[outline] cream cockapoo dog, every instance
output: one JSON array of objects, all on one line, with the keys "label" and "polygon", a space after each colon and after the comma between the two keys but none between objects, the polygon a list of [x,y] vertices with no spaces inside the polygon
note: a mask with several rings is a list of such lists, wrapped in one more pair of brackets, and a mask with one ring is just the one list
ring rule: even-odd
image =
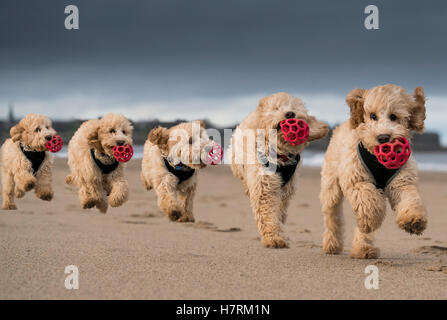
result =
[{"label": "cream cockapoo dog", "polygon": [[124,164],[117,161],[113,155],[113,147],[133,144],[132,143],[133,128],[129,120],[122,115],[111,113],[99,119],[89,120],[83,123],[74,135],[69,144],[68,151],[68,164],[72,173],[66,177],[66,183],[79,187],[79,197],[81,205],[83,209],[91,208],[96,206],[100,212],[105,213],[109,204],[113,207],[121,206],[128,198],[128,185],[124,175]]},{"label": "cream cockapoo dog", "polygon": [[[282,225],[286,219],[289,200],[294,193],[295,178],[295,170],[300,162],[300,154],[311,141],[323,138],[328,134],[328,126],[309,114],[302,101],[298,98],[286,93],[277,93],[261,99],[256,110],[246,117],[238,126],[233,136],[231,149],[232,159],[231,167],[235,176],[240,179],[250,200],[261,237],[262,244],[266,247],[277,248],[288,247],[287,242],[281,234]],[[279,130],[280,122],[286,119],[302,119],[309,125],[309,136],[307,141],[298,145],[293,145],[287,142]],[[255,144],[253,139],[258,139],[260,133],[263,138]]]},{"label": "cream cockapoo dog", "polygon": [[1,169],[2,177],[3,209],[17,209],[14,201],[14,197],[19,198],[23,197],[26,192],[34,188],[36,196],[42,200],[49,201],[53,198],[52,181],[52,168],[53,160],[46,148],[46,143],[52,139],[56,132],[52,127],[52,123],[47,117],[36,114],[29,114],[10,130],[11,138],[6,140],[1,149]]},{"label": "cream cockapoo dog", "polygon": [[418,175],[415,160],[411,157],[402,168],[390,172],[380,164],[374,168],[366,163],[368,158],[375,160],[374,151],[375,146],[399,137],[410,139],[411,131],[422,133],[424,128],[425,112],[425,99],[422,87],[416,88],[412,97],[400,86],[389,84],[368,90],[356,89],[348,94],[346,100],[351,112],[351,118],[335,130],[327,151],[322,171],[321,201],[325,227],[323,249],[327,254],[339,254],[343,248],[343,226],[342,207],[343,197],[347,198],[353,208],[357,223],[351,253],[352,258],[378,258],[380,249],[374,247],[372,234],[381,224],[385,215],[387,199],[397,215],[396,220],[399,227],[412,234],[421,234],[425,228],[427,223],[425,208],[418,190]]},{"label": "cream cockapoo dog", "polygon": [[210,140],[205,129],[205,125],[203,121],[195,121],[179,124],[169,129],[161,127],[153,129],[149,134],[144,146],[144,153],[142,163],[142,169],[141,178],[143,185],[147,190],[154,189],[158,197],[158,205],[163,212],[168,216],[170,220],[180,222],[194,222],[193,209],[193,201],[195,192],[197,185],[197,169],[204,168],[207,164],[206,157],[215,145],[214,141]]}]

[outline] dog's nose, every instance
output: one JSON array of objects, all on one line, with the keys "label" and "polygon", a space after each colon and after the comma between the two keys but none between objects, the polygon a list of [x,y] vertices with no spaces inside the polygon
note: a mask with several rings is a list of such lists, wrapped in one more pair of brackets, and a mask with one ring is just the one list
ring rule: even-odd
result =
[{"label": "dog's nose", "polygon": [[47,135],[46,137],[45,135],[45,139],[48,141],[50,141],[53,137],[51,135]]},{"label": "dog's nose", "polygon": [[387,134],[380,134],[382,135],[378,135],[377,138],[378,142],[381,144],[385,143],[390,141],[391,135]]},{"label": "dog's nose", "polygon": [[116,144],[119,146],[123,146],[125,143],[126,142],[122,140],[118,140],[117,142],[116,140]]},{"label": "dog's nose", "polygon": [[287,119],[295,118],[295,114],[294,112],[290,112],[290,111],[286,113],[285,116]]}]

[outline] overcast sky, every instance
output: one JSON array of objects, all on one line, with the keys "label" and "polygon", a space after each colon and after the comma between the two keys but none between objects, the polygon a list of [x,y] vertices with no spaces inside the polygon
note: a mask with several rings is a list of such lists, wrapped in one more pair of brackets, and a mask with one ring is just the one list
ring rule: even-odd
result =
[{"label": "overcast sky", "polygon": [[[428,128],[442,131],[447,144],[447,113],[443,112],[447,104],[447,25],[447,1],[387,1],[342,0],[336,1],[307,0],[119,0],[50,0],[46,1],[0,0],[0,117],[4,117],[9,102],[13,101],[18,116],[31,112],[43,113],[53,118],[95,117],[109,111],[121,112],[133,119],[159,118],[164,120],[206,118],[220,125],[228,125],[240,121],[255,107],[262,96],[279,91],[287,91],[302,98],[312,113],[333,124],[345,120],[349,113],[343,97],[354,87],[369,87],[390,82],[402,85],[410,91],[420,85],[424,86],[428,100]],[[64,7],[70,4],[78,5],[80,13],[80,30],[67,31],[64,27]],[[380,12],[380,30],[369,31],[364,28],[364,8],[369,4],[376,4]]]}]

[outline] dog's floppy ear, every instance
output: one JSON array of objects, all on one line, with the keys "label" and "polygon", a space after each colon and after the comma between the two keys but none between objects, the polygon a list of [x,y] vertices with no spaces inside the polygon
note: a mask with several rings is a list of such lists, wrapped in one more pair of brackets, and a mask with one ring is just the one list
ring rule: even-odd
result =
[{"label": "dog's floppy ear", "polygon": [[163,127],[158,127],[156,128],[151,130],[148,136],[149,141],[153,144],[158,146],[160,150],[165,151],[167,150],[167,145],[169,138],[169,134],[168,129],[167,129]]},{"label": "dog's floppy ear", "polygon": [[90,147],[99,151],[100,152],[104,152],[104,151],[99,138],[99,128],[100,128],[99,124],[93,124],[90,129],[90,130],[87,135],[87,137],[88,143]]},{"label": "dog's floppy ear", "polygon": [[10,129],[10,134],[13,142],[17,142],[17,141],[21,140],[22,136],[22,134],[24,130],[23,126],[20,123],[14,126]]},{"label": "dog's floppy ear", "polygon": [[350,108],[350,120],[351,128],[354,129],[358,127],[364,120],[364,94],[365,90],[363,89],[357,88],[348,93],[346,100],[347,103]]},{"label": "dog's floppy ear", "polygon": [[426,101],[424,93],[423,87],[417,87],[414,91],[414,95],[413,95],[415,103],[411,108],[411,114],[409,124],[409,128],[421,134],[424,130],[424,121],[426,118],[426,110],[425,103]]},{"label": "dog's floppy ear", "polygon": [[310,116],[309,118],[308,116],[307,122],[309,126],[309,135],[308,142],[316,140],[321,139],[328,135],[329,131],[329,128],[327,124],[323,122],[317,120],[314,116]]}]

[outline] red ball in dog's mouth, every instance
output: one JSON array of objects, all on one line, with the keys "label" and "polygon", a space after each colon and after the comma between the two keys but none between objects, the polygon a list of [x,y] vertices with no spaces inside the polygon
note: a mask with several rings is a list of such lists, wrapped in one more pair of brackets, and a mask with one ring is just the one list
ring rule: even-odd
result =
[{"label": "red ball in dog's mouth", "polygon": [[206,162],[211,165],[216,165],[220,163],[221,163],[223,156],[223,150],[221,146],[219,144],[215,144],[211,150],[209,152],[206,159]]},{"label": "red ball in dog's mouth", "polygon": [[281,121],[280,124],[281,131],[283,135],[284,140],[295,146],[303,143],[307,141],[309,137],[309,126],[304,120],[292,118],[293,119],[286,119]]},{"label": "red ball in dog's mouth", "polygon": [[51,140],[47,142],[45,146],[46,146],[47,150],[54,153],[58,152],[62,149],[63,145],[63,143],[62,138],[58,135],[54,135]]},{"label": "red ball in dog's mouth", "polygon": [[395,139],[390,142],[379,145],[375,147],[374,152],[379,162],[387,168],[390,169],[397,169],[403,166],[408,160],[411,154],[411,150],[409,142],[405,137],[400,137]]},{"label": "red ball in dog's mouth", "polygon": [[118,162],[128,162],[132,157],[134,153],[132,145],[126,145],[122,146],[114,146],[113,149],[113,154],[115,158]]}]

